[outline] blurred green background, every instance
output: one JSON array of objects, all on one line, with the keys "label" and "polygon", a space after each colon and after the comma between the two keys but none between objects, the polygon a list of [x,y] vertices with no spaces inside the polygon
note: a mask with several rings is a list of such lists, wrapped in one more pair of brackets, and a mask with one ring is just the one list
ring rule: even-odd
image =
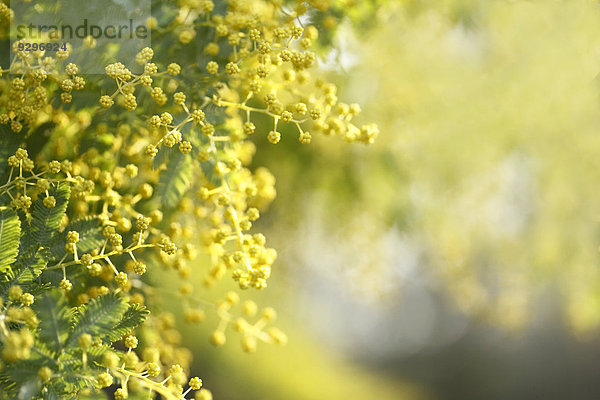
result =
[{"label": "blurred green background", "polygon": [[[186,331],[184,341],[195,350],[195,367],[218,399],[243,399],[597,399],[599,371],[600,277],[598,246],[600,242],[600,112],[598,72],[600,68],[600,7],[596,1],[409,0],[385,3],[368,29],[356,29],[351,20],[340,19],[335,43],[342,53],[333,52],[323,58],[330,78],[338,83],[340,100],[362,104],[364,122],[377,121],[382,132],[372,147],[346,145],[340,137],[315,137],[312,146],[301,146],[291,131],[272,152],[263,138],[257,138],[256,166],[267,166],[277,178],[278,199],[258,224],[279,255],[268,292],[252,294],[259,304],[276,306],[290,343],[284,348],[261,346],[256,354],[244,355],[234,334],[224,349],[212,349],[206,339],[215,325],[210,320]],[[347,8],[361,3],[346,1]]]}]

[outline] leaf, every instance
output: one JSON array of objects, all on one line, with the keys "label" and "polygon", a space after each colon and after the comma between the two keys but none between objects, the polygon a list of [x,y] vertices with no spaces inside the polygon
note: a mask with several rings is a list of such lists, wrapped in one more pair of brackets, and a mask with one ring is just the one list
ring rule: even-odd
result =
[{"label": "leaf", "polygon": [[55,207],[49,209],[42,204],[43,200],[42,195],[38,197],[32,206],[31,217],[30,223],[27,226],[25,215],[21,219],[24,233],[21,239],[19,253],[13,269],[12,279],[20,283],[28,282],[39,276],[49,261],[50,254],[47,248],[57,234],[63,217],[67,208],[70,191],[68,185],[59,183],[58,185],[53,185],[49,190],[49,194],[55,197],[56,203]]},{"label": "leaf", "polygon": [[[32,381],[38,381],[37,376],[38,378],[37,372],[43,365],[41,360],[30,359],[28,360],[21,360],[5,365],[0,381],[2,381],[1,387],[8,389],[12,392],[16,392],[9,398],[14,399],[22,398],[20,394],[23,389],[23,386]],[[2,394],[2,390],[0,390],[0,394]]]},{"label": "leaf", "polygon": [[79,399],[78,393],[81,389],[88,388],[94,388],[96,381],[90,370],[84,370],[80,352],[75,358],[72,354],[62,353],[57,360],[57,364],[60,365],[60,372],[50,380],[48,387],[52,387],[61,400],[72,399]]},{"label": "leaf", "polygon": [[6,373],[0,373],[0,399],[4,400],[7,399],[14,398],[16,395],[17,387],[16,383],[10,380]]},{"label": "leaf", "polygon": [[16,213],[12,210],[8,208],[0,208],[0,273],[1,273],[9,269],[11,264],[15,262],[18,252],[21,228],[20,221]]},{"label": "leaf", "polygon": [[99,346],[93,346],[87,349],[88,361],[89,363],[90,359],[99,358],[103,355],[108,351],[112,349],[110,346],[101,345]]},{"label": "leaf", "polygon": [[49,194],[55,197],[56,203],[55,207],[49,208],[43,205],[43,196],[38,197],[32,206],[30,227],[24,239],[25,248],[35,246],[48,246],[52,241],[53,237],[57,234],[63,217],[67,207],[70,194],[70,188],[65,184],[60,183],[56,186],[52,185],[49,190]]},{"label": "leaf", "polygon": [[42,273],[48,262],[48,250],[41,248],[35,248],[31,247],[19,255],[13,267],[13,273],[10,275],[12,280],[20,284],[32,281]]},{"label": "leaf", "polygon": [[124,314],[123,316],[116,326],[114,326],[107,336],[109,340],[114,341],[121,339],[121,337],[127,334],[135,328],[144,322],[147,316],[150,312],[147,308],[137,305],[131,305]]},{"label": "leaf", "polygon": [[159,169],[164,164],[168,163],[168,162],[173,154],[174,155],[180,152],[175,148],[162,147],[158,153],[153,159],[152,165],[152,169],[156,170]]},{"label": "leaf", "polygon": [[193,172],[193,164],[191,156],[178,152],[169,159],[166,170],[162,171],[160,176],[157,190],[163,205],[168,209],[174,208],[179,202],[190,186]]},{"label": "leaf", "polygon": [[61,350],[71,328],[71,321],[72,315],[64,297],[59,291],[54,291],[48,293],[35,301],[33,308],[40,317],[39,330],[39,339],[50,351],[57,352]]},{"label": "leaf", "polygon": [[214,168],[216,164],[216,162],[212,159],[209,160],[204,162],[200,163],[201,170],[205,178],[211,183],[216,186],[220,185],[221,179],[214,171]]},{"label": "leaf", "polygon": [[103,240],[101,222],[99,218],[88,216],[69,223],[65,229],[62,235],[57,235],[50,247],[50,259],[60,259],[65,253],[65,246],[67,242],[66,237],[66,232],[71,231],[76,231],[79,235],[79,241],[77,244],[77,249],[80,255],[91,251],[102,246]]},{"label": "leaf", "polygon": [[73,329],[66,342],[67,347],[73,346],[81,334],[87,333],[95,337],[103,338],[110,334],[112,329],[119,323],[127,309],[127,305],[124,300],[111,293],[106,295],[95,298],[85,305],[79,308],[75,316],[76,320]]},{"label": "leaf", "polygon": [[73,359],[61,358],[62,373],[62,379],[54,385],[61,394],[78,392],[81,389],[94,387],[96,383],[95,377],[86,373],[80,359],[75,360]]}]

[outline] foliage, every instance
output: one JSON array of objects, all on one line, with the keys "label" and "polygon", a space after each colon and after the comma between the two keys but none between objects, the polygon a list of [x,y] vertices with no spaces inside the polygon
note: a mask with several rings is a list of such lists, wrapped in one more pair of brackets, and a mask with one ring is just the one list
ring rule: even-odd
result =
[{"label": "foliage", "polygon": [[[349,142],[372,144],[378,132],[375,124],[354,125],[361,107],[338,102],[336,86],[319,77],[318,54],[325,54],[338,19],[344,17],[343,4],[315,1],[290,3],[256,0],[220,1],[154,1],[146,25],[153,31],[152,48],[137,49],[137,55],[108,64],[115,46],[87,37],[81,50],[68,47],[54,53],[19,49],[25,40],[11,44],[15,57],[0,72],[0,347],[0,399],[137,398],[160,395],[164,399],[188,399],[192,390],[198,400],[212,398],[198,377],[189,379],[191,356],[182,345],[173,313],[163,310],[161,296],[178,297],[187,323],[202,322],[205,311],[214,312],[220,320],[209,340],[216,346],[224,345],[228,327],[239,331],[244,351],[255,352],[258,342],[285,344],[286,335],[271,325],[277,313],[268,306],[259,311],[253,301],[240,302],[240,295],[232,290],[223,298],[211,298],[208,290],[227,275],[242,289],[265,289],[277,254],[252,226],[276,195],[274,177],[268,170],[251,164],[256,148],[289,141],[294,129],[298,146],[309,144],[315,134],[340,136]],[[0,1],[0,40],[7,40],[14,11]],[[79,59],[98,60],[107,64],[103,75],[90,75],[73,61]],[[161,281],[163,271],[180,277],[179,290],[174,291]],[[377,3],[368,3],[368,13],[349,16],[358,26],[375,11]],[[191,274],[204,276],[205,288],[195,288],[189,282]],[[35,10],[51,11],[53,2],[37,2]],[[310,21],[324,23],[323,36]]]}]

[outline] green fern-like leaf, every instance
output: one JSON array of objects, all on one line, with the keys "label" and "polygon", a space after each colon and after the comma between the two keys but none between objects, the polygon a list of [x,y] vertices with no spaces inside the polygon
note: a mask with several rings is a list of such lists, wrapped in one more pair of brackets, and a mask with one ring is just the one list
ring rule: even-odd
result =
[{"label": "green fern-like leaf", "polygon": [[166,170],[162,171],[159,181],[157,190],[162,203],[167,209],[171,209],[175,207],[189,188],[193,172],[193,162],[190,156],[179,152],[169,158]]},{"label": "green fern-like leaf", "polygon": [[17,386],[15,382],[11,381],[8,377],[5,373],[0,373],[0,400],[8,400],[13,398],[16,396]]},{"label": "green fern-like leaf", "polygon": [[90,388],[95,386],[96,381],[94,376],[84,370],[81,358],[72,358],[68,356],[65,356],[60,359],[60,363],[62,368],[62,379],[55,382],[53,386],[60,394],[73,393],[85,388]]},{"label": "green fern-like leaf", "polygon": [[100,356],[104,355],[107,351],[111,350],[111,346],[104,345],[96,346],[94,345],[86,350],[88,357],[89,358],[93,359],[95,357],[99,358]]},{"label": "green fern-like leaf", "polygon": [[61,351],[71,329],[71,319],[72,317],[63,295],[59,291],[55,291],[47,293],[36,301],[33,306],[36,312],[40,317],[39,332],[39,339],[47,348],[53,352]]},{"label": "green fern-like leaf", "polygon": [[135,328],[144,322],[146,318],[149,313],[148,309],[142,306],[136,305],[131,305],[123,315],[121,319],[112,329],[107,336],[109,340],[113,341],[117,341],[123,336],[127,334]]},{"label": "green fern-like leaf", "polygon": [[201,170],[204,177],[210,182],[215,185],[219,185],[221,180],[220,176],[215,173],[214,170],[216,163],[213,159],[208,160],[208,161],[200,163]]},{"label": "green fern-like leaf", "polygon": [[76,231],[79,235],[79,242],[77,243],[77,247],[79,254],[87,253],[101,246],[104,238],[102,235],[102,229],[100,219],[96,217],[90,217],[88,216],[69,223],[62,234],[57,235],[50,248],[51,259],[60,259],[65,253],[65,246],[67,242],[66,237],[66,232],[71,231]]},{"label": "green fern-like leaf", "polygon": [[32,357],[28,359],[5,364],[0,377],[0,399],[23,400],[37,399],[41,389],[38,377],[38,370],[43,366],[47,366],[53,360],[43,356],[39,358],[37,353],[32,353]]},{"label": "green fern-like leaf", "polygon": [[60,183],[50,188],[49,194],[55,197],[56,203],[55,207],[49,208],[43,205],[43,196],[39,196],[32,206],[31,213],[31,220],[29,229],[23,239],[25,248],[40,246],[47,247],[52,241],[59,229],[61,221],[65,213],[67,207],[70,194],[69,186],[65,184]]},{"label": "green fern-like leaf", "polygon": [[166,147],[161,149],[156,156],[152,159],[152,168],[156,170],[160,169],[164,164],[167,164],[171,157],[175,155],[179,152],[177,148],[170,148]]},{"label": "green fern-like leaf", "polygon": [[48,253],[47,249],[30,247],[19,255],[13,267],[13,272],[10,276],[10,279],[16,283],[22,284],[30,282],[40,275],[48,263]]},{"label": "green fern-like leaf", "polygon": [[10,279],[18,283],[24,283],[29,282],[39,276],[48,263],[50,254],[48,247],[58,232],[63,217],[67,207],[70,193],[69,186],[65,184],[60,183],[57,185],[53,185],[49,190],[49,194],[55,197],[56,203],[55,207],[49,209],[43,205],[43,200],[41,196],[33,203],[31,210],[31,216],[29,224],[25,215],[21,215],[20,219],[24,233],[20,242],[19,254],[13,268],[13,274],[11,274]]},{"label": "green fern-like leaf", "polygon": [[79,308],[75,315],[75,322],[72,330],[66,342],[67,347],[76,345],[78,337],[86,332],[94,337],[103,339],[110,334],[112,330],[121,320],[127,308],[127,303],[115,294],[108,294],[103,296],[93,299],[87,304]]},{"label": "green fern-like leaf", "polygon": [[21,228],[19,219],[16,213],[12,210],[8,208],[0,208],[0,273],[4,273],[9,269],[11,264],[15,262],[18,252]]}]

